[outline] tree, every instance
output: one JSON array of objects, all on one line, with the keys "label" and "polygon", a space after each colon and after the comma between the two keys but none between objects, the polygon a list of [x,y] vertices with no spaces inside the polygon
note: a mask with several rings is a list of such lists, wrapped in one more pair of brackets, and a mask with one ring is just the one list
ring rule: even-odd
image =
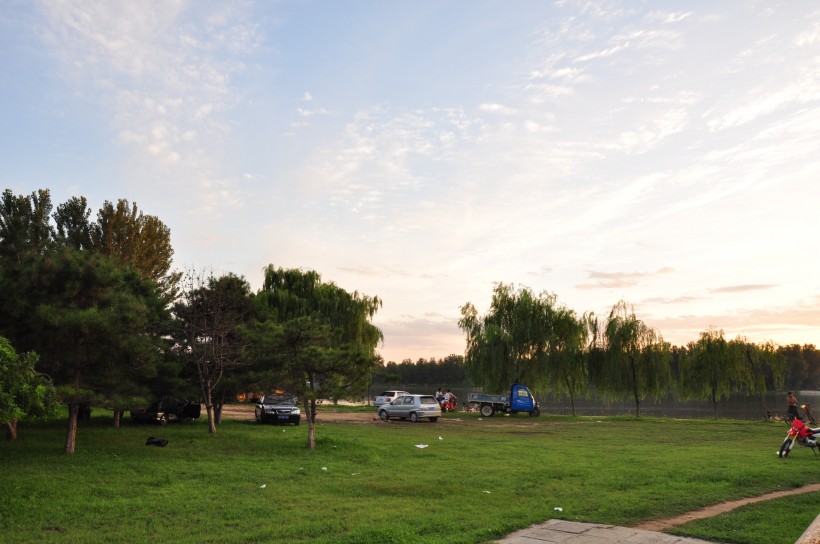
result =
[{"label": "tree", "polygon": [[744,387],[750,394],[761,394],[763,415],[767,416],[769,411],[766,403],[767,381],[777,388],[783,386],[786,369],[786,359],[778,351],[773,342],[769,341],[756,344],[748,342],[744,337],[739,336],[730,343],[735,352],[741,352],[746,364]]},{"label": "tree", "polygon": [[209,432],[214,433],[225,398],[216,398],[215,393],[227,374],[243,365],[241,354],[244,341],[239,334],[238,328],[247,322],[250,316],[250,286],[244,278],[230,274],[218,278],[191,271],[186,278],[181,298],[174,306],[174,313],[177,319],[177,348],[182,357],[191,363],[196,369],[208,417]]},{"label": "tree", "polygon": [[546,363],[553,332],[551,327],[555,312],[555,296],[544,292],[536,297],[529,288],[521,288],[516,291],[513,285],[498,283],[494,289],[490,308],[485,316],[480,318],[474,304],[468,303],[461,308],[462,317],[458,325],[466,333],[465,363],[467,374],[471,381],[488,392],[502,393],[514,382],[527,383],[531,388],[547,383]]},{"label": "tree", "polygon": [[365,392],[371,377],[381,362],[374,349],[382,339],[381,331],[370,322],[380,306],[382,300],[355,292],[349,293],[331,282],[323,283],[318,272],[276,268],[270,265],[266,268],[263,289],[256,295],[258,321],[246,331],[250,339],[249,354],[256,362],[263,388],[267,390],[283,388],[298,396],[302,401],[308,427],[307,448],[315,449],[316,400],[322,398],[357,398]]},{"label": "tree", "polygon": [[34,192],[29,196],[15,196],[10,189],[6,189],[0,200],[0,260],[10,260],[19,264],[24,256],[31,253],[38,253],[45,249],[50,241],[51,233],[49,222],[49,217],[52,207],[49,190],[41,190]]},{"label": "tree", "polygon": [[115,256],[124,263],[145,275],[159,285],[167,302],[173,301],[177,294],[177,284],[183,275],[179,272],[171,272],[173,251],[170,240],[170,230],[156,216],[144,215],[137,207],[137,203],[129,204],[128,200],[120,199],[115,206],[110,202],[106,201],[98,213],[96,223],[91,228],[91,237],[94,250],[103,254]]},{"label": "tree", "polygon": [[616,396],[631,395],[635,403],[636,417],[640,417],[641,402],[646,399],[660,400],[670,381],[670,351],[669,346],[656,331],[648,327],[636,317],[631,306],[624,301],[619,301],[610,312],[604,332],[604,337],[606,344],[606,358],[594,374],[597,390],[605,396]]},{"label": "tree", "polygon": [[555,391],[565,395],[570,399],[572,413],[575,417],[575,401],[583,392],[586,388],[588,374],[587,369],[587,354],[591,344],[590,337],[593,331],[591,324],[593,323],[588,316],[578,319],[573,311],[566,308],[560,308],[554,312],[552,323],[553,336],[549,347],[547,371],[548,385]]},{"label": "tree", "polygon": [[90,220],[91,211],[85,197],[72,197],[67,202],[60,204],[52,215],[55,222],[54,238],[57,243],[69,246],[79,250],[94,250],[92,235],[93,226]]},{"label": "tree", "polygon": [[50,379],[36,370],[35,366],[39,358],[36,353],[32,352],[18,355],[6,338],[0,336],[0,423],[5,424],[7,428],[7,438],[14,441],[17,437],[17,422],[21,419],[47,415],[51,413],[56,403],[55,391]]},{"label": "tree", "polygon": [[680,361],[680,371],[679,386],[683,398],[706,400],[712,404],[714,417],[718,418],[718,401],[729,397],[732,392],[739,389],[744,382],[747,368],[743,359],[743,352],[731,347],[724,337],[724,332],[712,328],[701,333],[698,342],[690,342]]},{"label": "tree", "polygon": [[14,291],[3,290],[11,302],[13,327],[2,318],[3,329],[13,332],[12,342],[26,350],[37,350],[41,357],[42,370],[54,380],[62,401],[69,406],[69,428],[66,440],[66,453],[73,453],[76,439],[76,422],[80,408],[133,390],[145,378],[154,375],[157,361],[162,358],[164,345],[162,337],[167,320],[167,312],[156,285],[138,273],[96,253],[78,251],[69,247],[50,249],[41,256],[26,260]]}]

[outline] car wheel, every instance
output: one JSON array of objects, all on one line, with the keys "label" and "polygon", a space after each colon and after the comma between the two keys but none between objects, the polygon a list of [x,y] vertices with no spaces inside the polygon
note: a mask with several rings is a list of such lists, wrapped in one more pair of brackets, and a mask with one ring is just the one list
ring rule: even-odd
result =
[{"label": "car wheel", "polygon": [[493,415],[494,411],[493,407],[488,404],[486,404],[481,406],[480,411],[481,415],[485,417],[490,417]]},{"label": "car wheel", "polygon": [[431,417],[429,418],[431,422],[436,422],[438,419],[438,417]]},{"label": "car wheel", "polygon": [[300,424],[300,420],[295,420],[294,422],[294,426],[299,426]]},{"label": "car wheel", "polygon": [[379,413],[379,418],[380,416],[381,420],[386,421],[388,420],[388,415],[387,411],[383,410],[382,409]]},{"label": "car wheel", "polygon": [[537,407],[536,407],[528,414],[532,417],[539,417],[540,415],[540,409]]},{"label": "car wheel", "polygon": [[412,412],[410,415],[410,420],[413,422],[417,422],[419,421],[419,417],[417,413],[416,412]]}]

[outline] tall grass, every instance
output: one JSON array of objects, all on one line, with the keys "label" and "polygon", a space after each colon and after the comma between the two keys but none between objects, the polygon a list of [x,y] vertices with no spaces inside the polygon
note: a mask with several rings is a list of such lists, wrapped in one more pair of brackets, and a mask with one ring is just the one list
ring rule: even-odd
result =
[{"label": "tall grass", "polygon": [[[632,418],[510,417],[481,418],[467,414],[447,415],[436,423],[323,423],[319,414],[316,451],[305,450],[306,427],[261,426],[251,422],[225,421],[214,436],[208,434],[205,422],[171,424],[167,427],[127,425],[115,430],[107,418],[96,418],[79,429],[76,454],[62,454],[64,427],[61,421],[21,426],[19,441],[0,443],[0,542],[173,542],[177,543],[286,542],[349,543],[433,542],[472,543],[490,541],[520,528],[552,518],[625,525],[676,515],[714,503],[820,482],[820,462],[806,448],[780,460],[775,453],[787,429],[781,424],[740,421],[682,421]],[[805,528],[786,520],[775,530],[794,541]],[[169,440],[166,448],[144,446],[149,434]],[[743,544],[775,544],[755,534],[744,536]]]}]

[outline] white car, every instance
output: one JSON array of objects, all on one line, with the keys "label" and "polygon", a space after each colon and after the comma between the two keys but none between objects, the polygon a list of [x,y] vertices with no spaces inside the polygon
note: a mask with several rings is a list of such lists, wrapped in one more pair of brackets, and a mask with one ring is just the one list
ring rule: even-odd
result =
[{"label": "white car", "polygon": [[416,422],[423,418],[429,418],[430,422],[435,422],[441,415],[441,409],[439,403],[432,395],[407,394],[398,397],[394,401],[382,405],[377,408],[377,412],[380,418],[386,421],[392,417],[397,417],[403,419],[409,418],[411,421]]},{"label": "white car", "polygon": [[406,395],[410,395],[410,393],[405,391],[395,390],[387,390],[378,395],[374,399],[374,405],[377,407],[391,402],[400,396]]}]

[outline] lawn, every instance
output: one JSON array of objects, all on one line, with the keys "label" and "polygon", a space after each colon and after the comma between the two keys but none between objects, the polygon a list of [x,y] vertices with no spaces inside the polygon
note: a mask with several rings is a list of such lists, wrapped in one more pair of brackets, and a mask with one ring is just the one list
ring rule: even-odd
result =
[{"label": "lawn", "polygon": [[[775,453],[787,430],[782,423],[723,420],[668,420],[641,418],[503,417],[481,418],[473,414],[446,414],[438,423],[322,422],[319,414],[316,451],[305,450],[307,427],[277,427],[227,419],[211,437],[204,421],[172,424],[166,427],[132,425],[112,429],[109,417],[97,417],[79,428],[75,455],[63,455],[64,423],[60,421],[20,426],[20,440],[0,443],[0,540],[7,542],[169,542],[182,543],[313,542],[322,543],[487,542],[534,523],[553,518],[620,525],[673,516],[711,504],[820,482],[820,459],[803,447],[781,460]],[[755,506],[756,518],[768,508],[780,513],[746,532],[727,531],[721,521],[690,523],[693,537],[743,544],[792,544],[819,510],[815,495]],[[159,436],[170,441],[166,448],[144,446],[147,436]],[[729,521],[743,513],[720,516]],[[792,510],[806,516],[795,521]]]}]

